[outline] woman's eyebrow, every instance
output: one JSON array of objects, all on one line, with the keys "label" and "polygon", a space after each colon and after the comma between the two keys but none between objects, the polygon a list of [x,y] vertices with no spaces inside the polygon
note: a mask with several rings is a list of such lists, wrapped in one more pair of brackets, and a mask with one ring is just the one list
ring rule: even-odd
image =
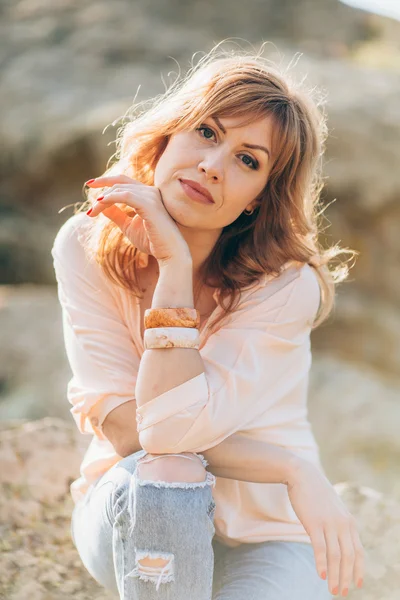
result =
[{"label": "woman's eyebrow", "polygon": [[[268,155],[269,159],[271,158],[270,151],[266,147],[258,145],[245,143],[243,146],[250,149],[258,149],[263,151]],[[220,121],[219,118],[214,116],[213,118],[217,125],[221,130],[224,134],[226,134],[226,130]]]},{"label": "woman's eyebrow", "polygon": [[270,154],[269,149],[263,146],[251,144],[243,144],[243,146],[252,149],[258,149],[262,150],[267,153],[267,154],[270,159]]}]

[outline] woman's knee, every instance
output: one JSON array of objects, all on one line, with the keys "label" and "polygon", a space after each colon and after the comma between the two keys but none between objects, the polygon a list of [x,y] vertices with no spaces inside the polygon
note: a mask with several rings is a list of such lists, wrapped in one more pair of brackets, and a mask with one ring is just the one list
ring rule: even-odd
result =
[{"label": "woman's knee", "polygon": [[188,483],[201,482],[205,481],[207,474],[205,467],[201,458],[195,454],[187,452],[179,455],[170,455],[166,454],[162,455],[146,454],[143,458],[138,461],[137,473],[138,479],[147,480],[169,482],[175,482],[179,481]]}]

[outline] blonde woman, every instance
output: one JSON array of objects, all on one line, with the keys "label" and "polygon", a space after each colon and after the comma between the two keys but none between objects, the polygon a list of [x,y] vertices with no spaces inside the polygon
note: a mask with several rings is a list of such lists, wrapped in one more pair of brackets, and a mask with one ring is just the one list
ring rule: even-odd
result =
[{"label": "blonde woman", "polygon": [[318,205],[321,186],[321,161],[326,134],[325,117],[310,92],[301,89],[260,54],[250,55],[243,51],[225,52],[218,45],[150,105],[137,105],[119,132],[117,159],[103,176],[87,181],[89,212],[77,211],[58,231],[52,250],[62,312],[66,352],[74,375],[68,384],[68,401],[80,432],[93,435],[78,478],[70,487],[73,498],[72,537],[85,567],[98,582],[124,600],[324,600],[338,594],[345,596],[353,582],[361,588],[364,568],[364,553],[353,516],[348,512],[325,475],[307,415],[307,388],[311,362],[310,332],[326,318],[333,305],[335,283],[346,278],[347,268],[329,269],[330,260],[345,251],[335,247],[323,250],[318,243]]}]

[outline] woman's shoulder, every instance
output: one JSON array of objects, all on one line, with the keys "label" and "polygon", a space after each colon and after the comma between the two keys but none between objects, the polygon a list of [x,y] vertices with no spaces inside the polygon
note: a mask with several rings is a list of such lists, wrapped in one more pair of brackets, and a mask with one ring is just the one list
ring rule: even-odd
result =
[{"label": "woman's shoulder", "polygon": [[272,314],[280,315],[287,310],[292,313],[305,314],[314,314],[318,308],[320,300],[320,287],[315,269],[308,264],[295,261],[290,261],[285,264],[278,275],[265,274],[259,281],[258,285],[242,294],[239,311],[243,314],[248,313],[263,315]]},{"label": "woman's shoulder", "polygon": [[101,267],[95,258],[95,252],[96,242],[93,240],[97,230],[93,228],[92,220],[83,212],[75,213],[62,224],[55,237],[51,250],[52,255],[56,272],[59,278],[65,276],[66,279],[72,279],[83,286],[94,286],[98,288],[110,287],[110,284]]},{"label": "woman's shoulder", "polygon": [[57,259],[61,263],[68,261],[68,265],[74,265],[82,267],[85,263],[89,270],[94,270],[99,271],[100,266],[96,260],[96,251],[99,244],[101,232],[107,220],[105,216],[100,214],[95,220],[91,219],[85,212],[78,212],[69,217],[61,226],[57,232],[52,245],[51,252],[53,259]]},{"label": "woman's shoulder", "polygon": [[281,287],[287,286],[292,288],[292,294],[302,297],[305,294],[310,294],[315,295],[315,293],[319,294],[319,287],[318,277],[315,268],[307,263],[296,261],[288,261],[283,267],[280,274],[276,278]]},{"label": "woman's shoulder", "polygon": [[66,220],[57,231],[51,250],[53,257],[67,257],[71,259],[75,257],[82,260],[85,254],[84,250],[86,237],[90,230],[91,221],[84,211],[73,215]]},{"label": "woman's shoulder", "polygon": [[307,263],[291,260],[284,264],[278,274],[264,274],[256,284],[244,289],[242,293],[242,297],[255,296],[261,301],[270,297],[274,296],[277,292],[285,290],[288,295],[295,290],[300,294],[307,290],[315,289],[314,291],[319,289],[318,278],[314,268]]},{"label": "woman's shoulder", "polygon": [[[318,276],[315,269],[307,263],[301,263],[296,261],[292,261],[284,266],[285,267],[275,280],[276,289],[275,292],[279,299],[276,303],[280,309],[276,317],[281,321],[296,319],[308,321],[312,324],[317,313],[320,304],[321,292]],[[265,287],[272,286],[272,280]]]}]

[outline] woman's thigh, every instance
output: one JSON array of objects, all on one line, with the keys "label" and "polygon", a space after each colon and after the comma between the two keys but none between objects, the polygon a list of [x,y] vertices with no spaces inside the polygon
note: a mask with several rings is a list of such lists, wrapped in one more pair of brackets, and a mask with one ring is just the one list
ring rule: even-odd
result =
[{"label": "woman's thigh", "polygon": [[213,585],[213,600],[274,600],[330,600],[332,597],[329,591],[328,582],[320,578],[316,569],[313,549],[311,544],[295,542],[275,541],[271,541],[255,544],[242,544],[234,548],[228,548],[224,553],[219,563],[215,565]]}]

